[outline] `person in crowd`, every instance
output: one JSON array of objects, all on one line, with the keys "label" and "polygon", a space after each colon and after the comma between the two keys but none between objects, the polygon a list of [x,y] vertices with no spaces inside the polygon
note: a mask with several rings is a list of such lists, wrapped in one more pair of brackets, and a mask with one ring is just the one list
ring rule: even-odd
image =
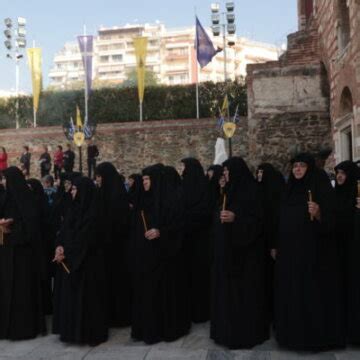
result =
[{"label": "person in crowd", "polygon": [[217,343],[231,349],[250,348],[267,340],[269,336],[269,329],[265,291],[265,246],[263,237],[261,232],[262,226],[261,205],[255,181],[245,161],[239,157],[232,157],[223,163],[226,184],[221,209],[215,213],[213,262],[212,279],[211,338]]},{"label": "person in crowd", "polygon": [[96,181],[98,188],[98,215],[101,232],[99,235],[103,240],[106,264],[106,277],[108,285],[108,295],[109,327],[120,327],[129,326],[131,321],[131,291],[130,280],[131,276],[129,272],[128,262],[129,220],[129,213],[130,209],[128,195],[125,188],[123,180],[114,166],[111,163],[105,162],[100,164],[96,167],[95,174]]},{"label": "person in crowd", "polygon": [[49,206],[52,207],[56,198],[57,189],[56,188],[54,185],[54,179],[51,175],[47,175],[43,177],[42,182],[42,183],[46,197],[47,197],[48,203]]},{"label": "person in crowd", "polygon": [[334,234],[334,192],[329,179],[324,172],[316,167],[314,158],[308,154],[302,153],[292,158],[292,168],[280,208],[279,239],[278,238],[275,271],[275,319],[276,339],[281,347],[296,350],[320,351],[344,346],[344,322],[343,306],[336,241]]},{"label": "person in crowd", "polygon": [[75,160],[75,153],[72,149],[72,146],[69,142],[67,145],[67,149],[64,153],[63,157],[64,165],[63,164],[64,170],[65,172],[69,173],[73,172]]},{"label": "person in crowd", "polygon": [[194,323],[205,322],[209,320],[210,316],[210,247],[209,225],[211,220],[211,215],[210,200],[208,182],[202,166],[198,160],[194,158],[186,158],[180,161],[183,167],[182,174],[182,193],[184,205],[184,241],[186,268],[188,272],[189,300],[191,312],[191,319]]},{"label": "person in crowd", "polygon": [[93,142],[94,141],[90,140],[88,141],[87,154],[88,176],[89,178],[93,178],[93,177],[95,173],[97,159],[99,156],[99,151],[97,147]]},{"label": "person in crowd", "polygon": [[48,148],[45,144],[43,147],[43,152],[40,156],[39,161],[40,166],[41,178],[43,178],[47,175],[49,175],[51,168],[51,158],[49,153],[48,152]]},{"label": "person in crowd", "polygon": [[139,197],[142,191],[143,187],[142,182],[142,178],[141,174],[138,174],[134,173],[136,174],[131,174],[128,178],[128,183],[129,189],[128,189],[130,208],[132,209],[134,208],[134,204],[137,203]]},{"label": "person in crowd", "polygon": [[24,146],[23,147],[23,152],[20,158],[20,164],[25,177],[29,177],[30,175],[30,174],[31,154],[29,148],[30,147],[26,145]]},{"label": "person in crowd", "polygon": [[213,165],[208,168],[207,175],[209,183],[209,187],[210,205],[212,211],[215,211],[220,203],[221,199],[221,197],[220,178],[223,177],[223,169],[221,165]]},{"label": "person in crowd", "polygon": [[283,175],[270,164],[268,163],[263,163],[258,166],[257,173],[257,181],[259,194],[261,201],[263,213],[263,234],[265,242],[266,252],[267,293],[269,315],[269,319],[272,320],[273,310],[273,290],[275,254],[277,245],[280,211],[280,205],[285,187],[285,181]]},{"label": "person in crowd", "polygon": [[55,180],[58,180],[64,166],[64,156],[63,149],[61,145],[58,145],[56,150],[54,154],[54,174]]},{"label": "person in crowd", "polygon": [[44,278],[45,270],[43,266],[42,256],[40,215],[38,209],[36,198],[29,188],[21,171],[16,167],[10,167],[2,173],[2,183],[5,189],[5,197],[0,210],[0,223],[1,227],[0,242],[0,285],[1,289],[0,296],[0,339],[19,340],[29,339],[45,334],[46,330],[43,308],[43,291],[42,282]]},{"label": "person in crowd", "polygon": [[57,237],[55,255],[53,261],[57,263],[57,286],[55,287],[54,302],[53,333],[60,335],[60,340],[64,342],[90,345],[95,346],[106,341],[108,337],[106,287],[105,263],[103,253],[102,239],[100,235],[97,211],[98,207],[96,201],[96,189],[92,180],[84,177],[79,177],[74,180],[71,191],[73,199],[71,208],[67,214],[62,227]]},{"label": "person in crowd", "polygon": [[359,297],[360,289],[358,279],[360,272],[360,268],[358,264],[358,257],[360,253],[359,239],[355,238],[357,205],[358,187],[357,189],[358,170],[356,164],[351,161],[343,161],[335,167],[336,180],[335,191],[336,206],[335,207],[335,236],[337,241],[338,251],[340,258],[342,280],[344,288],[346,316],[346,321],[347,339],[350,344],[360,344],[360,326],[358,322],[360,318],[359,301]]},{"label": "person in crowd", "polygon": [[184,316],[187,306],[184,296],[186,289],[184,281],[184,267],[182,253],[183,210],[181,206],[180,187],[167,180],[163,165],[159,164],[143,169],[143,186],[144,190],[133,212],[132,235],[131,239],[132,251],[131,263],[133,276],[132,324],[131,335],[133,339],[149,344],[153,344],[162,341],[174,341],[188,333],[190,327],[189,316]]},{"label": "person in crowd", "polygon": [[54,252],[55,231],[52,222],[52,215],[50,207],[42,185],[40,181],[36,179],[28,179],[27,183],[36,199],[37,210],[40,215],[40,230],[42,257],[43,266],[46,270],[45,276],[42,282],[43,286],[43,308],[46,315],[52,314],[52,289],[53,267],[50,261]]},{"label": "person in crowd", "polygon": [[[360,299],[360,288],[358,280],[360,275],[360,264],[359,260],[360,249],[360,245],[359,241],[360,237],[360,188],[358,191],[356,202],[355,222],[354,227],[355,228],[354,235],[349,247],[349,265],[353,271],[350,274],[348,295],[349,293],[348,310],[348,322],[347,331],[348,329],[347,337],[348,343],[359,346],[360,342],[360,311],[359,307]],[[360,181],[360,176],[358,176],[358,181]]]},{"label": "person in crowd", "polygon": [[8,168],[8,156],[5,148],[4,147],[0,147],[0,172]]}]

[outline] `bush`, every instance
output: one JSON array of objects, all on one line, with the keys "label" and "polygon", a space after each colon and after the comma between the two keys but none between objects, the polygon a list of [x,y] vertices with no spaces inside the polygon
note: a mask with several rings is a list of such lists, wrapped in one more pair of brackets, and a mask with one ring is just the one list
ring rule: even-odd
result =
[{"label": "bush", "polygon": [[[162,120],[196,118],[196,88],[194,84],[182,86],[155,86],[146,88],[143,107],[144,120]],[[127,88],[105,88],[92,91],[89,98],[89,121],[96,124],[103,123],[134,121],[139,121],[139,108],[137,88],[129,87]],[[46,91],[41,94],[39,110],[37,116],[38,126],[61,125],[68,122],[72,116],[75,121],[76,104],[80,107],[81,113],[84,114],[84,92],[79,90],[71,91]],[[230,105],[230,114],[234,114],[236,106],[239,105],[239,115],[247,115],[247,102],[246,87],[243,82],[231,82],[225,83],[203,83],[199,84],[200,108],[200,118],[216,117],[222,105],[226,88],[228,93]],[[14,127],[15,119],[16,99],[12,98],[6,101],[0,99],[0,128]],[[22,127],[30,126],[33,121],[32,100],[30,96],[21,96],[19,100],[19,120]]]}]

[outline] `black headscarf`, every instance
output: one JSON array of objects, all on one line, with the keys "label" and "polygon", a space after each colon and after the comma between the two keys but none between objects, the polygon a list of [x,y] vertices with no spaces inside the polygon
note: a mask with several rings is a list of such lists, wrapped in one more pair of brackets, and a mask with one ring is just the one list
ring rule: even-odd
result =
[{"label": "black headscarf", "polygon": [[357,183],[358,169],[355,163],[351,161],[347,160],[349,161],[344,161],[339,164],[335,167],[335,171],[336,173],[340,170],[344,171],[346,175],[346,179],[344,185],[339,185],[336,181],[335,189],[337,194],[341,195],[342,194],[351,198],[351,197],[355,200],[355,199],[357,195]]},{"label": "black headscarf", "polygon": [[107,241],[110,242],[117,240],[113,238],[114,225],[119,228],[128,224],[129,218],[129,197],[124,184],[123,180],[113,164],[105,162],[98,165],[95,171],[95,175],[102,177],[101,186],[98,190],[99,198],[98,197],[99,210],[102,226],[105,227],[108,236]]},{"label": "black headscarf", "polygon": [[141,196],[143,190],[142,179],[142,175],[140,174],[132,174],[128,177],[130,178],[134,181],[132,186],[130,187],[128,192],[129,196],[129,201],[134,207],[136,203],[137,204]]},{"label": "black headscarf", "polygon": [[39,215],[35,208],[36,200],[35,195],[31,191],[29,187],[26,182],[25,178],[22,172],[16,167],[12,166],[3,171],[3,175],[5,176],[6,180],[6,193],[12,198],[13,198],[24,220],[31,229],[33,225],[34,218],[38,217]]},{"label": "black headscarf", "polygon": [[139,204],[141,209],[153,208],[153,217],[152,221],[155,228],[159,228],[162,222],[162,217],[163,213],[164,203],[167,199],[166,198],[164,182],[164,164],[157,164],[144,168],[141,175],[145,176],[149,176],[151,183],[150,189],[148,191],[144,191],[142,198]]},{"label": "black headscarf", "polygon": [[46,195],[45,194],[43,187],[40,181],[36,179],[32,178],[33,179],[28,179],[26,182],[30,187],[36,198],[37,203],[39,207],[41,213],[41,217],[44,221],[44,217],[49,217],[49,207]]},{"label": "black headscarf", "polygon": [[249,184],[254,185],[255,181],[245,161],[240,157],[233,157],[223,162],[223,167],[227,168],[229,172],[229,180],[225,188],[226,193],[230,199],[232,197],[234,192],[239,191],[244,191]]},{"label": "black headscarf", "polygon": [[218,204],[219,198],[220,200],[220,195],[221,191],[220,190],[220,186],[219,182],[221,178],[223,175],[223,167],[220,165],[213,165],[208,168],[208,171],[212,170],[213,171],[213,175],[210,180],[209,175],[208,178],[210,195],[209,193],[210,198],[211,208],[214,209]]}]

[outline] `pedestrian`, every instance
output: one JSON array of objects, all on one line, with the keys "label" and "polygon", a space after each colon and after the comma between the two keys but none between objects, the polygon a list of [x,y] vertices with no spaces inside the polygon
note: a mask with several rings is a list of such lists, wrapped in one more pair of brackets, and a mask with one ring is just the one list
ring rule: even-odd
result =
[{"label": "pedestrian", "polygon": [[184,242],[186,269],[188,278],[190,311],[192,322],[197,323],[209,321],[210,315],[210,245],[209,236],[211,217],[210,196],[208,182],[202,166],[198,160],[194,158],[186,158],[181,160],[182,168],[182,196],[184,204]]},{"label": "pedestrian", "polygon": [[64,156],[63,149],[61,145],[59,145],[58,144],[57,149],[54,154],[54,174],[55,180],[58,180],[59,178],[64,165]]},{"label": "pedestrian", "polygon": [[268,163],[263,163],[258,166],[257,173],[257,185],[262,207],[263,217],[263,235],[265,243],[266,275],[267,273],[266,284],[269,320],[273,321],[273,287],[274,277],[275,253],[277,246],[280,211],[280,205],[285,187],[285,181],[283,175],[270,164]]},{"label": "pedestrian", "polygon": [[20,162],[22,169],[23,172],[26,177],[29,177],[30,175],[30,168],[31,158],[31,154],[29,150],[29,146],[25,145],[24,147],[23,145],[23,152],[20,158]]},{"label": "pedestrian", "polygon": [[93,178],[95,174],[96,164],[97,159],[99,155],[99,151],[97,147],[93,142],[91,139],[88,141],[87,154],[88,173],[88,177],[91,178]]},{"label": "pedestrian", "polygon": [[183,316],[184,309],[187,305],[184,296],[186,289],[182,272],[184,266],[181,254],[182,250],[182,231],[183,211],[181,207],[180,192],[180,187],[165,181],[164,165],[158,164],[149,167],[143,170],[143,192],[133,211],[133,221],[131,241],[132,249],[131,261],[133,277],[132,324],[131,335],[135,340],[143,341],[147,344],[152,344],[162,341],[172,342],[188,333],[190,326],[187,316]]},{"label": "pedestrian", "polygon": [[291,162],[292,168],[280,208],[279,234],[275,267],[275,319],[276,339],[281,347],[296,350],[321,351],[344,346],[345,342],[344,335],[343,293],[340,282],[339,265],[336,239],[334,235],[335,216],[334,207],[335,203],[334,192],[329,179],[323,170],[317,168],[313,157],[306,153],[297,155]]},{"label": "pedestrian", "polygon": [[212,280],[212,290],[211,325],[210,336],[217,343],[232,349],[251,348],[256,345],[262,343],[269,338],[269,328],[266,303],[265,272],[265,246],[262,234],[262,223],[261,204],[255,180],[244,160],[239,157],[233,157],[223,163],[225,180],[226,182],[221,207],[215,214]]},{"label": "pedestrian", "polygon": [[98,218],[100,226],[100,232],[98,236],[102,238],[104,249],[106,278],[108,286],[108,292],[107,297],[108,301],[109,321],[109,327],[122,327],[129,326],[131,321],[131,277],[128,266],[129,216],[130,209],[128,195],[126,191],[122,177],[111,163],[105,162],[100,164],[96,167],[95,174],[96,182],[98,187],[97,191],[98,201]]},{"label": "pedestrian", "polygon": [[0,172],[8,168],[8,156],[5,148],[4,147],[0,147],[1,151],[0,152]]},{"label": "pedestrian", "polygon": [[65,218],[64,223],[57,237],[54,261],[58,264],[54,300],[53,333],[60,335],[60,340],[69,343],[84,344],[95,346],[106,341],[108,337],[106,291],[106,279],[104,265],[102,238],[99,234],[95,185],[92,180],[84,177],[79,177],[74,180],[71,192],[73,198],[71,207]]},{"label": "pedestrian", "polygon": [[67,150],[65,151],[63,156],[64,160],[64,170],[69,173],[73,172],[75,160],[75,153],[72,149],[72,147],[70,143],[68,143],[67,146]]},{"label": "pedestrian", "polygon": [[335,213],[335,233],[340,260],[342,280],[345,298],[347,342],[351,344],[360,344],[360,328],[359,321],[360,317],[359,302],[359,297],[360,289],[358,279],[360,272],[360,268],[358,264],[358,258],[360,254],[359,238],[355,238],[356,230],[357,203],[356,199],[358,195],[357,182],[358,169],[355,163],[351,161],[343,161],[335,167],[336,180],[335,191],[335,198],[336,202]]},{"label": "pedestrian", "polygon": [[49,153],[48,152],[48,147],[45,145],[43,145],[43,152],[40,156],[39,161],[40,166],[41,178],[46,177],[44,176],[49,175],[51,168],[51,158]]},{"label": "pedestrian", "polygon": [[21,171],[16,167],[10,167],[3,172],[2,183],[5,189],[5,199],[0,209],[0,224],[3,230],[3,234],[0,238],[0,285],[1,289],[0,296],[0,339],[19,340],[31,339],[41,335],[46,333],[45,320],[42,303],[43,297],[42,279],[44,279],[45,271],[43,267],[41,243],[40,216],[35,196],[29,188]]}]

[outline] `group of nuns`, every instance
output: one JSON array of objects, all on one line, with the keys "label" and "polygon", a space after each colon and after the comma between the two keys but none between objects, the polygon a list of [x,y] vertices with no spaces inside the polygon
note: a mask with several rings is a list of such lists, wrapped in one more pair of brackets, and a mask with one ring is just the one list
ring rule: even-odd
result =
[{"label": "group of nuns", "polygon": [[41,183],[34,179],[26,181],[19,168],[11,167],[3,171],[0,200],[0,339],[21,340],[46,334],[45,315],[52,314],[52,332],[59,335],[61,342],[95,345],[107,341],[109,328],[130,327],[133,340],[152,344],[163,341],[172,342],[189,333],[192,323],[210,322],[210,336],[216,343],[231,349],[249,349],[268,340],[271,324],[280,347],[295,350],[321,351],[360,343],[360,200],[357,185],[360,169],[350,161],[341,162],[336,168],[336,184],[334,190],[325,171],[317,168],[313,157],[305,152],[292,158],[288,181],[269,163],[260,164],[254,177],[245,161],[239,157],[232,157],[220,165],[210,166],[206,175],[200,162],[193,157],[181,160],[181,175],[172,167],[158,163],[130,176],[130,190],[126,190],[122,177],[110,162],[97,165],[95,181],[76,173],[62,174],[59,190],[53,208],[49,211]]}]

